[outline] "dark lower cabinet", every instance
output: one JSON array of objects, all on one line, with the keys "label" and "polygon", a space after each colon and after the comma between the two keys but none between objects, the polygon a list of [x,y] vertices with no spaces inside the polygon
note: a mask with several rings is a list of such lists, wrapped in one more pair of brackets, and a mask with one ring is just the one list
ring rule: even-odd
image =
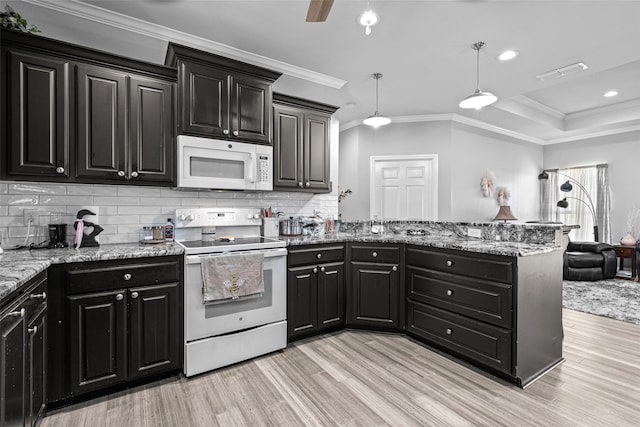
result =
[{"label": "dark lower cabinet", "polygon": [[347,324],[354,326],[367,326],[388,329],[401,329],[404,324],[404,315],[402,247],[395,245],[377,245],[350,243],[349,250],[351,280],[348,290],[347,317]]},{"label": "dark lower cabinet", "polygon": [[322,332],[333,328],[337,329],[343,326],[345,321],[344,286],[344,245],[315,245],[311,246],[300,246],[289,249],[287,293],[287,310],[288,340],[290,341]]},{"label": "dark lower cabinet", "polygon": [[63,367],[51,372],[49,386],[49,407],[55,407],[94,397],[132,385],[179,372],[182,367],[183,330],[182,307],[182,257],[178,256],[161,257],[56,265],[51,268],[50,276],[57,286],[51,291],[50,344],[50,367]]},{"label": "dark lower cabinet", "polygon": [[21,292],[0,310],[0,426],[34,426],[44,412],[46,401],[46,364],[47,358],[46,345],[47,279],[46,273],[41,273],[24,286]]}]

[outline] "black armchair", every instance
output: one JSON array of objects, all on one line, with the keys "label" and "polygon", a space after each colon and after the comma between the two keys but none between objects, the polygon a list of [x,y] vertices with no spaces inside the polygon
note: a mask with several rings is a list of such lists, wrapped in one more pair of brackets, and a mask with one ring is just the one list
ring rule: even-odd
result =
[{"label": "black armchair", "polygon": [[610,244],[595,242],[569,242],[566,250],[564,254],[563,271],[563,279],[575,281],[592,281],[615,278],[617,271],[617,260],[614,248]]}]

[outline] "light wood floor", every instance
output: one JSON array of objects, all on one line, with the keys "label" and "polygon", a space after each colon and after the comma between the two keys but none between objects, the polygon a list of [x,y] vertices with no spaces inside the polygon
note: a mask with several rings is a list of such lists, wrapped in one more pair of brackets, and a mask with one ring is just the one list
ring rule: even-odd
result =
[{"label": "light wood floor", "polygon": [[346,331],[290,345],[286,350],[189,379],[176,378],[56,411],[42,419],[42,427],[99,426],[285,426],[309,425],[316,426],[414,426],[640,426],[640,326],[564,309],[564,363],[524,390],[455,362],[404,336],[368,332]]}]

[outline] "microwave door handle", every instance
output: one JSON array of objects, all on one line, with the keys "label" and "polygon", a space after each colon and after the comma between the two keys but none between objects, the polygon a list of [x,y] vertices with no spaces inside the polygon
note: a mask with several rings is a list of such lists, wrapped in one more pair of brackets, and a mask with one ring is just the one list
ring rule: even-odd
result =
[{"label": "microwave door handle", "polygon": [[256,152],[250,153],[250,165],[248,173],[248,178],[249,182],[254,183],[256,182],[257,167],[256,160],[256,153],[254,153]]}]

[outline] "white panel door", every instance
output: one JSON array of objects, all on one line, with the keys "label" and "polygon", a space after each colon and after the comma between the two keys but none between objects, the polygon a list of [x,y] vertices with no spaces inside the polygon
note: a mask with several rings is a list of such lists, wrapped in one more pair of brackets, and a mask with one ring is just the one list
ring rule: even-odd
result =
[{"label": "white panel door", "polygon": [[402,220],[437,220],[437,155],[415,155],[413,156],[379,156],[371,157],[371,199],[370,214],[371,218]]}]

